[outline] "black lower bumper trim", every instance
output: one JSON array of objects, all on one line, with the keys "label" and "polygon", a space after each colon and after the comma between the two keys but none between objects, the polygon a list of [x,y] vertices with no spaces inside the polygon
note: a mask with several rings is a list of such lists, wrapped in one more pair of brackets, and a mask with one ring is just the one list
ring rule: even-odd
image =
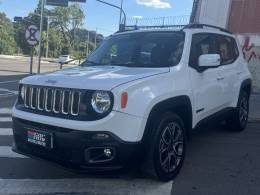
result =
[{"label": "black lower bumper trim", "polygon": [[[119,139],[119,138],[108,132],[88,132],[69,129],[62,128],[28,121],[16,118],[13,118],[13,126],[14,138],[13,151],[23,155],[38,159],[49,161],[70,169],[86,172],[111,171],[138,164],[139,159],[142,154],[142,144],[138,142],[136,143],[127,143]],[[49,133],[53,134],[53,149],[47,149],[27,142],[27,129],[35,129],[47,131]],[[90,148],[113,148],[113,158],[109,158],[109,160],[101,161],[93,161],[93,159],[88,159],[90,155],[85,153],[91,151]],[[107,135],[106,139],[99,140],[94,139],[95,135],[101,133]]]},{"label": "black lower bumper trim", "polygon": [[45,162],[53,164],[53,165],[65,168],[71,171],[76,171],[81,172],[92,173],[108,171],[114,171],[119,170],[125,168],[122,166],[118,166],[104,167],[98,166],[100,167],[89,167],[82,165],[80,166],[74,165],[71,163],[66,163],[63,161],[55,161],[50,159],[44,158],[27,153],[21,152],[23,151],[18,150],[15,144],[13,144],[12,149],[12,151],[21,155],[23,155],[31,158],[37,160],[45,161]]}]

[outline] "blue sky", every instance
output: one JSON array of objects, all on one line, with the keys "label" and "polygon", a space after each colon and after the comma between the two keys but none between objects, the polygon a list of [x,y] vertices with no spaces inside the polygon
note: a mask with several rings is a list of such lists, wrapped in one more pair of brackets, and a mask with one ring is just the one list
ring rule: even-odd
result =
[{"label": "blue sky", "polygon": [[[123,6],[126,13],[127,17],[140,16],[147,18],[153,17],[176,16],[190,15],[192,7],[193,0],[124,0]],[[87,0],[87,3],[81,5],[85,12],[86,18],[84,22],[84,27],[94,31],[97,27],[97,31],[105,35],[108,35],[114,32],[118,29],[119,17],[119,11],[114,8],[104,5],[100,3],[95,0]],[[0,11],[5,12],[8,17],[12,19],[15,16],[25,16],[36,7],[38,0],[0,0]],[[120,4],[120,0],[106,0],[108,2],[116,4]]]}]

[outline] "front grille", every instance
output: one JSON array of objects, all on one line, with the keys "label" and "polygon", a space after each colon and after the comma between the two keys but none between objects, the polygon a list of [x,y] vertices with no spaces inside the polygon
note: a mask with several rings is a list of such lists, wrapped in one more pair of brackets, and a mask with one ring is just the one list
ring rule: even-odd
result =
[{"label": "front grille", "polygon": [[25,92],[24,107],[33,110],[43,111],[44,112],[57,114],[68,115],[78,116],[80,111],[81,96],[81,92],[76,90],[68,89],[61,89],[42,87],[28,86],[24,86],[25,88]]}]

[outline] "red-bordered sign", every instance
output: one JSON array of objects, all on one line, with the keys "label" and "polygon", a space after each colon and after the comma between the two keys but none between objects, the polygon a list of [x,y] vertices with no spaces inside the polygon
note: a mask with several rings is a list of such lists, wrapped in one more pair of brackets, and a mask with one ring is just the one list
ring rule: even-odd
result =
[{"label": "red-bordered sign", "polygon": [[40,33],[37,27],[38,26],[32,25],[31,25],[27,27],[25,35],[26,39],[26,41],[27,41],[29,45],[34,46],[38,44],[39,42],[40,37]]}]

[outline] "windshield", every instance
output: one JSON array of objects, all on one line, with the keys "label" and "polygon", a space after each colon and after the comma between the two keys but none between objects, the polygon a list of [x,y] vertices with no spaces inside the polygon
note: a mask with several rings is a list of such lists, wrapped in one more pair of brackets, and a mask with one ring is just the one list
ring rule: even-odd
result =
[{"label": "windshield", "polygon": [[141,32],[139,33],[134,33],[114,35],[103,42],[89,57],[81,66],[102,65],[128,66],[135,67],[166,67],[173,66],[179,63],[182,55],[184,42],[184,32]]}]

